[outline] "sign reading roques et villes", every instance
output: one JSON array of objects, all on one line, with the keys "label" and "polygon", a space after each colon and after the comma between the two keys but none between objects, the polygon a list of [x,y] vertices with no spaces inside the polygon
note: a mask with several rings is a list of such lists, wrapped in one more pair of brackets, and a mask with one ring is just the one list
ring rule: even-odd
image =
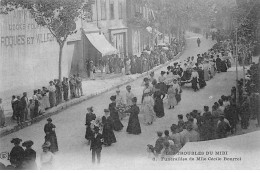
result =
[{"label": "sign reading roques et villes", "polygon": [[29,12],[25,10],[18,10],[12,12],[12,15],[2,15],[1,20],[3,20],[6,22],[1,22],[2,27],[1,25],[2,30],[1,35],[1,47],[12,47],[22,45],[27,45],[38,44],[42,43],[55,41],[55,39],[52,34],[47,30],[49,29],[40,26],[36,24],[36,23],[31,17]]}]

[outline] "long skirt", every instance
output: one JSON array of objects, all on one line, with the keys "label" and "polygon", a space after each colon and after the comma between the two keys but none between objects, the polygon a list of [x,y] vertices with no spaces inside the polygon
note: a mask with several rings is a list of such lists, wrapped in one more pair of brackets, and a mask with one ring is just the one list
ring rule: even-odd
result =
[{"label": "long skirt", "polygon": [[169,94],[168,97],[168,106],[171,106],[172,107],[177,105],[177,101],[175,96],[177,95],[173,94]]},{"label": "long skirt", "polygon": [[43,105],[44,103],[44,108],[46,109],[50,107],[49,97],[46,95],[42,98]]},{"label": "long skirt", "polygon": [[0,110],[0,126],[4,126],[5,124],[5,116],[4,112]]},{"label": "long skirt", "polygon": [[208,70],[204,70],[204,80],[207,81],[210,79],[209,72]]},{"label": "long skirt", "polygon": [[136,134],[136,135],[141,133],[141,128],[140,123],[138,117],[134,117],[130,116],[129,119],[127,129],[126,131],[131,134]]},{"label": "long skirt", "polygon": [[192,87],[195,91],[198,90],[197,80],[197,76],[196,78],[193,78],[191,82],[192,83]]},{"label": "long skirt", "polygon": [[181,94],[176,94],[175,98],[176,98],[177,103],[179,103],[181,100]]},{"label": "long skirt", "polygon": [[161,118],[165,115],[164,110],[163,100],[159,98],[157,98],[156,100],[155,98],[154,111],[155,113],[158,118]]},{"label": "long skirt", "polygon": [[124,127],[119,118],[118,119],[114,119],[114,129],[115,131],[119,131],[123,129],[123,127]]},{"label": "long skirt", "polygon": [[199,79],[199,84],[200,88],[204,88],[206,85],[206,84],[205,80],[204,80],[200,78]]},{"label": "long skirt", "polygon": [[91,129],[90,125],[87,125],[86,129],[85,138],[85,139],[90,140],[94,135],[92,130]]},{"label": "long skirt", "polygon": [[107,145],[111,145],[112,143],[116,143],[116,141],[117,143],[116,138],[114,134],[113,130],[107,129],[103,129],[103,131],[102,135],[104,140],[104,144]]},{"label": "long skirt", "polygon": [[49,141],[51,143],[50,150],[53,154],[54,153],[58,151],[58,144],[56,134],[49,134],[51,135],[46,135],[45,138],[45,142]]},{"label": "long skirt", "polygon": [[49,98],[50,106],[51,108],[55,106],[56,104],[56,96],[55,92],[51,92],[50,90],[49,94]]},{"label": "long skirt", "polygon": [[211,77],[214,77],[215,75],[215,67],[213,66],[211,66],[210,73],[211,73]]},{"label": "long skirt", "polygon": [[159,85],[158,86],[160,90],[163,94],[166,94],[168,90],[168,88],[166,84],[162,82],[157,84]]},{"label": "long skirt", "polygon": [[144,115],[144,119],[145,123],[151,123],[153,122],[155,117],[154,106],[154,101],[152,97],[150,96],[146,96],[145,98],[144,96],[143,107]]}]

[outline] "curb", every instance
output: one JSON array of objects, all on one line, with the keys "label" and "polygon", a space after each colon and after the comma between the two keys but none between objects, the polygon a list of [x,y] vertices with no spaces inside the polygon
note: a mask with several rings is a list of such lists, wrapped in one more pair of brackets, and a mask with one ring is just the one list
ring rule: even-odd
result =
[{"label": "curb", "polygon": [[168,65],[179,58],[183,53],[185,49],[185,45],[181,52],[176,55],[173,59],[150,70],[141,74],[137,77],[129,80],[120,84],[104,90],[102,91],[96,92],[96,93],[85,96],[82,97],[77,99],[77,98],[64,103],[62,103],[56,107],[55,108],[52,112],[48,112],[31,120],[28,122],[23,123],[23,125],[19,126],[18,125],[12,126],[8,129],[2,130],[0,133],[0,138],[4,137],[5,136],[18,131],[35,123],[40,122],[40,121],[58,113],[72,106],[76,105],[93,98],[115,89],[122,86],[130,83],[138,79],[148,75],[151,72],[159,69],[164,67]]}]

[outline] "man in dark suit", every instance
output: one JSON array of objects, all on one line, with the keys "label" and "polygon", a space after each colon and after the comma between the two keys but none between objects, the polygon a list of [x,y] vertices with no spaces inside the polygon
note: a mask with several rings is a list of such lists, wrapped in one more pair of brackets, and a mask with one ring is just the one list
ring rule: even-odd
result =
[{"label": "man in dark suit", "polygon": [[99,132],[99,128],[95,126],[94,129],[94,135],[92,139],[91,138],[91,143],[90,150],[92,150],[92,163],[95,163],[95,156],[97,156],[98,165],[100,162],[101,157],[102,143],[102,138],[103,138],[101,134]]},{"label": "man in dark suit", "polygon": [[28,102],[27,93],[25,92],[24,91],[23,96],[21,99],[21,103],[20,101],[21,108],[20,106],[21,110],[21,116],[22,122],[26,120],[28,120]]}]

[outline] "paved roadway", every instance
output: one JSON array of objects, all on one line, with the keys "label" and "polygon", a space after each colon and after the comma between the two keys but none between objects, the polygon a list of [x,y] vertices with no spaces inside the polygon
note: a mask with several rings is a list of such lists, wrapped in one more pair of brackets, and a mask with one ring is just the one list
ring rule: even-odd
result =
[{"label": "paved roadway", "polygon": [[[177,123],[177,115],[181,113],[184,115],[194,109],[202,109],[204,105],[210,106],[223,94],[229,94],[231,87],[234,85],[235,73],[225,73],[217,74],[214,79],[209,81],[206,88],[197,92],[193,92],[189,85],[183,88],[182,100],[178,106],[174,109],[169,110],[165,99],[165,117],[156,120],[154,124],[150,126],[146,126],[142,123],[143,121],[142,115],[139,115],[141,123],[142,134],[138,135],[130,135],[125,132],[128,120],[126,119],[122,121],[125,127],[122,132],[115,132],[116,137],[118,142],[109,147],[104,147],[102,151],[102,164],[93,166],[91,163],[91,153],[84,137],[85,133],[85,115],[87,107],[94,106],[94,112],[99,116],[103,116],[103,109],[108,107],[110,101],[109,97],[115,93],[115,91],[108,92],[63,111],[52,117],[53,121],[57,128],[56,131],[58,139],[59,151],[55,156],[55,168],[58,169],[139,169],[145,168],[149,170],[150,166],[144,163],[147,159],[146,144],[154,144],[156,137],[156,131],[169,129],[172,123]],[[1,151],[10,151],[13,146],[10,142],[11,138],[18,137],[24,140],[22,141],[29,140],[35,141],[33,147],[37,152],[38,157],[41,151],[41,146],[44,141],[44,135],[43,126],[47,122],[43,121],[2,138],[1,139]],[[203,53],[209,49],[214,44],[212,41],[201,38],[202,42],[200,47],[198,49],[196,42],[197,36],[192,35],[187,40],[187,47],[180,59],[181,60],[185,59],[189,56],[195,56],[199,53]],[[141,87],[142,79],[139,79],[131,83],[133,93],[138,97],[138,101],[140,102],[143,87]],[[166,70],[166,66],[162,69],[160,69],[155,72],[156,79],[159,75],[161,70]],[[125,85],[121,89],[121,93],[125,96]],[[178,168],[176,165],[170,164],[170,169]]]}]

